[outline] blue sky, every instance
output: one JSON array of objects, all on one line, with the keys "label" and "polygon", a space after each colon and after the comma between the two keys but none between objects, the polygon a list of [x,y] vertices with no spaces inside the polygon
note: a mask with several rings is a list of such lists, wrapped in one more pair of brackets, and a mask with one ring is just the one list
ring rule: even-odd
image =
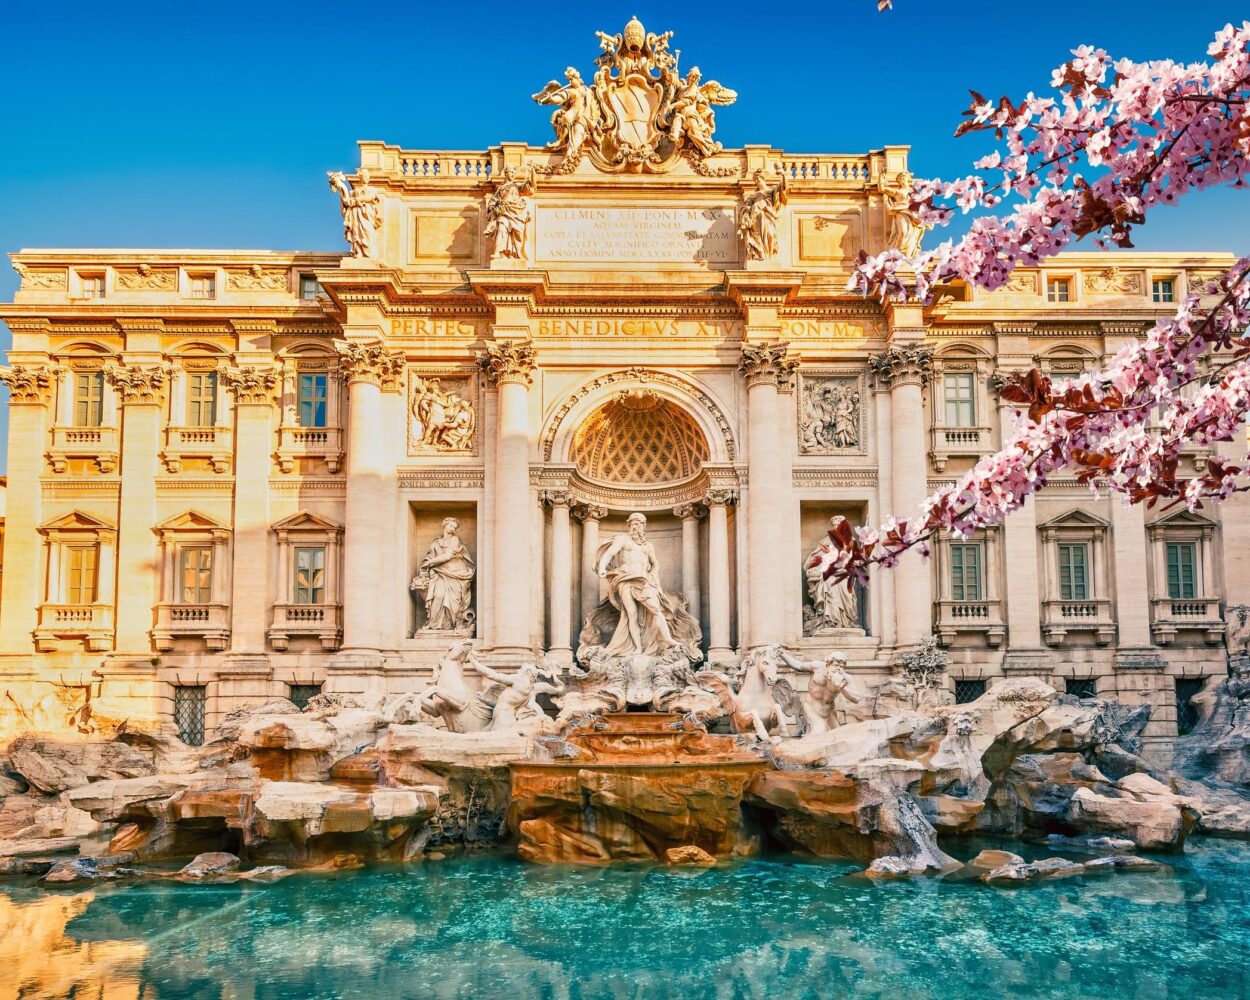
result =
[{"label": "blue sky", "polygon": [[[413,148],[483,149],[502,140],[548,141],[548,111],[528,99],[569,64],[588,71],[598,50],[594,30],[617,32],[634,13],[653,31],[673,30],[683,63],[740,92],[737,104],[718,112],[718,136],[728,147],[760,142],[794,152],[857,152],[887,144],[910,144],[917,175],[954,175],[978,156],[980,138],[951,139],[970,86],[990,96],[1046,90],[1051,70],[1083,41],[1132,58],[1205,59],[1205,47],[1218,27],[1248,14],[1244,0],[1190,0],[1184,4],[1095,0],[1030,5],[1003,0],[898,0],[895,11],[877,15],[873,0],[776,5],[752,3],[439,4],[377,0],[370,5],[217,1],[207,6],[135,0],[117,4],[66,2],[12,5],[0,15],[8,87],[0,106],[0,251],[39,247],[169,247],[340,250],[337,204],[325,181],[326,169],[354,167],[356,139],[379,139]],[[1143,249],[1250,250],[1250,195],[1243,191],[1209,191],[1155,216],[1136,242]],[[0,299],[11,300],[17,277],[0,265]]]}]

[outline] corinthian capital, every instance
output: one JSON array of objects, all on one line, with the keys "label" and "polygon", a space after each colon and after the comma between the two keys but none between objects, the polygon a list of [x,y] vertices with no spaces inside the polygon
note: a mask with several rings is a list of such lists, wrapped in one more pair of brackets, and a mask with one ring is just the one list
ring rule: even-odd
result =
[{"label": "corinthian capital", "polygon": [[15,365],[11,366],[0,366],[0,381],[10,388],[10,405],[30,404],[47,405],[50,401],[55,387],[56,379],[55,371],[52,367],[44,365],[31,366]]},{"label": "corinthian capital", "polygon": [[123,404],[155,404],[160,402],[161,394],[168,380],[168,373],[164,368],[157,366],[141,366],[120,365],[104,369],[104,378],[118,393]]},{"label": "corinthian capital", "polygon": [[799,359],[788,357],[789,344],[784,341],[766,344],[743,344],[738,371],[746,377],[748,387],[762,383],[772,383],[784,386],[791,384]]},{"label": "corinthian capital", "polygon": [[527,385],[532,382],[532,372],[535,365],[533,343],[527,341],[490,341],[486,343],[486,351],[478,357],[478,363],[491,381],[498,385],[507,382],[522,382]]},{"label": "corinthian capital", "polygon": [[336,340],[334,344],[339,356],[339,363],[349,385],[355,382],[369,382],[377,385],[386,391],[399,391],[405,361],[403,354],[387,351],[379,344],[368,345]]},{"label": "corinthian capital", "polygon": [[876,377],[887,385],[895,382],[916,381],[925,381],[932,372],[933,349],[919,346],[902,346],[894,345],[879,354],[870,357],[869,366]]},{"label": "corinthian capital", "polygon": [[250,366],[224,368],[220,373],[220,381],[233,392],[236,404],[272,404],[274,391],[278,383],[278,371],[274,368],[262,368]]}]

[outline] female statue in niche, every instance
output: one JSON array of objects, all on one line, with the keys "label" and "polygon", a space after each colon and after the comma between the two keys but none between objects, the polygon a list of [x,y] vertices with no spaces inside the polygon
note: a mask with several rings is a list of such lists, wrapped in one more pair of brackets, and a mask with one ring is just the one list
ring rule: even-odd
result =
[{"label": "female statue in niche", "polygon": [[[814,614],[813,631],[820,631],[824,629],[860,629],[858,602],[855,591],[848,588],[845,582],[837,582],[825,579],[819,568],[819,557],[833,545],[827,537],[810,554],[804,565],[809,597]],[[839,515],[830,519],[831,528],[836,528],[838,523],[847,520]]]},{"label": "female statue in niche", "polygon": [[443,532],[431,544],[420,564],[418,575],[411,580],[410,591],[421,596],[425,606],[427,618],[424,630],[466,632],[472,628],[474,617],[470,607],[472,599],[471,585],[475,572],[475,565],[466,546],[458,535],[459,521],[452,516],[443,519]]}]

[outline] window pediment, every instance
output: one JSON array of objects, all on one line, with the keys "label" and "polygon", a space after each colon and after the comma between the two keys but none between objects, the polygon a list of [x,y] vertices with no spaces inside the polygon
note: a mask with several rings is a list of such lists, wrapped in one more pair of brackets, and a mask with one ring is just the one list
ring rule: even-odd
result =
[{"label": "window pediment", "polygon": [[342,526],[310,511],[300,511],[273,524],[270,530],[279,531],[305,531],[327,533],[338,533],[342,531]]},{"label": "window pediment", "polygon": [[1109,521],[1083,509],[1075,508],[1042,523],[1038,528],[1053,530],[1071,529],[1106,530],[1109,526]]},{"label": "window pediment", "polygon": [[80,531],[89,532],[116,531],[115,526],[91,515],[76,510],[46,522],[37,529],[41,532]]},{"label": "window pediment", "polygon": [[196,531],[229,530],[229,526],[209,516],[194,510],[189,510],[159,524],[156,528],[157,532],[176,531]]}]

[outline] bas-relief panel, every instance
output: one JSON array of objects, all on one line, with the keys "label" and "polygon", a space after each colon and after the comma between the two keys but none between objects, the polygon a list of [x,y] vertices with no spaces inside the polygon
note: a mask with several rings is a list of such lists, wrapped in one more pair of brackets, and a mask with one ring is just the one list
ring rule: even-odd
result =
[{"label": "bas-relief panel", "polygon": [[858,455],[866,452],[866,435],[863,412],[864,384],[862,375],[845,372],[803,372],[800,376],[798,399],[798,434],[800,455]]},{"label": "bas-relief panel", "polygon": [[477,453],[479,404],[477,375],[457,369],[447,369],[438,371],[410,369],[408,383],[408,455],[472,455]]}]

